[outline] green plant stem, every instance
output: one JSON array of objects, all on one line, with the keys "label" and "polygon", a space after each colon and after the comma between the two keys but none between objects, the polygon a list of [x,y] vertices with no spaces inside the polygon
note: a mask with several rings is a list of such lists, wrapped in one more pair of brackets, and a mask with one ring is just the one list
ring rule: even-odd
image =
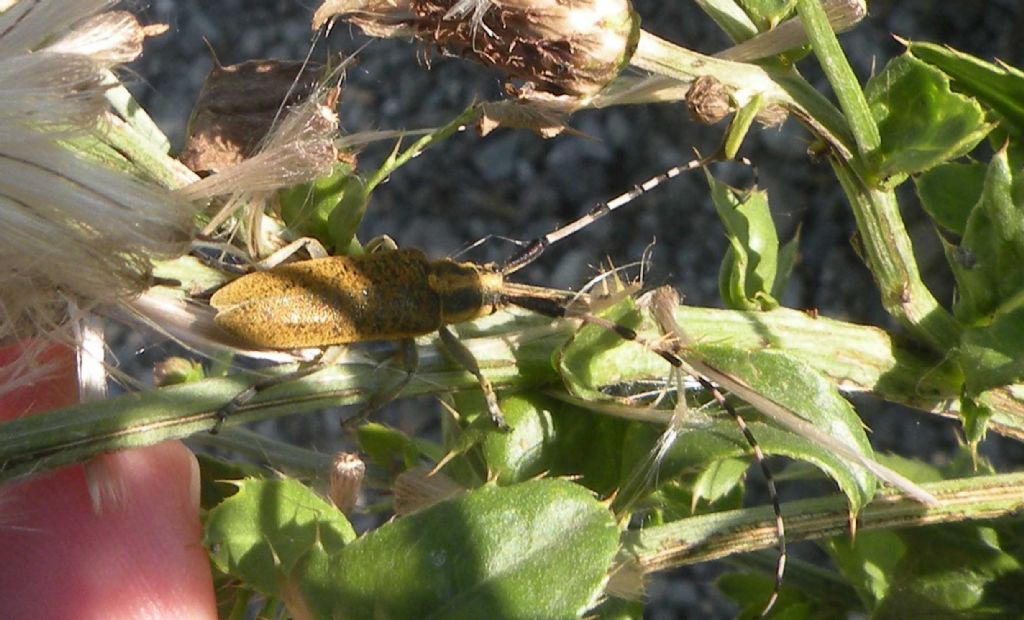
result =
[{"label": "green plant stem", "polygon": [[126,87],[111,73],[109,78],[114,85],[105,92],[105,97],[113,109],[134,131],[140,138],[144,139],[149,148],[167,155],[171,150],[171,143],[153,120],[132,96]]},{"label": "green plant stem", "polygon": [[876,188],[867,161],[880,145],[880,137],[860,86],[841,49],[818,0],[800,0],[801,16],[817,55],[841,103],[845,117],[794,70],[783,70],[721,60],[700,55],[642,31],[638,48],[631,62],[638,67],[672,79],[689,82],[701,76],[710,75],[723,84],[739,109],[761,94],[767,105],[778,105],[789,111],[832,148],[834,168],[854,212],[865,253],[864,259],[878,284],[885,309],[908,329],[937,351],[945,353],[958,344],[960,329],[953,317],[940,305],[922,281],[894,192]]},{"label": "green plant stem", "polygon": [[757,65],[724,60],[700,54],[659,38],[643,30],[636,51],[630,61],[633,66],[680,82],[689,83],[703,76],[712,76],[723,85],[737,108],[745,107],[756,95],[762,95],[767,106],[781,106],[810,128],[815,135],[820,137],[841,153],[848,154],[854,145],[853,138],[839,110],[794,71],[762,67]]},{"label": "green plant stem", "polygon": [[833,158],[833,169],[849,201],[856,220],[864,253],[862,257],[868,266],[879,289],[883,307],[909,330],[938,352],[945,353],[958,346],[961,328],[949,312],[945,310],[923,282],[914,257],[912,244],[899,211],[899,205],[894,191],[886,189],[870,189],[857,172],[855,162],[838,160]]},{"label": "green plant stem", "polygon": [[[730,35],[733,40],[742,42],[717,53],[715,57],[738,61],[753,61],[797,50],[808,43],[808,36],[800,17],[793,17],[782,22],[767,30],[758,33],[752,22],[747,29],[746,22],[738,25],[731,15],[724,17],[720,11],[708,14]],[[853,27],[867,15],[867,8],[865,0],[823,0],[822,3],[831,28],[836,32],[843,32]],[[735,6],[735,2],[722,2]],[[734,36],[737,30],[741,36]]]},{"label": "green plant stem", "polygon": [[399,168],[431,146],[448,138],[458,132],[466,125],[475,121],[480,115],[480,108],[473,104],[445,125],[418,139],[411,146],[400,153],[396,153],[391,156],[366,180],[365,187],[367,194]]},{"label": "green plant stem", "polygon": [[[838,573],[790,556],[787,560],[784,586],[786,590],[801,592],[814,600],[828,602],[841,609],[862,610],[863,605],[854,588],[842,579]],[[749,570],[754,570],[767,575],[774,574],[777,567],[777,550],[769,549],[763,551],[733,556],[726,560],[730,565]]]},{"label": "green plant stem", "polygon": [[[767,348],[786,351],[827,375],[846,392],[868,392],[886,399],[946,415],[954,415],[958,388],[957,375],[947,366],[903,349],[884,331],[785,310],[762,313],[683,307],[678,308],[677,318],[697,342],[725,343],[744,348]],[[257,379],[251,376],[214,379],[119,397],[10,421],[0,425],[0,480],[84,461],[104,452],[147,445],[209,431],[215,424],[217,412]],[[559,383],[550,361],[576,327],[572,321],[551,322],[539,317],[503,314],[481,323],[460,326],[460,334],[496,388],[519,389]],[[275,387],[242,406],[225,422],[229,426],[328,407],[361,403],[399,379],[404,371],[389,365],[391,373],[377,366],[384,361],[365,360],[335,365],[307,378]],[[421,363],[415,379],[402,394],[406,396],[478,388],[474,380],[440,354],[429,337],[418,342]],[[992,430],[1024,438],[1024,390],[1012,386],[997,393],[1003,408],[994,413]],[[668,368],[656,355],[641,356],[647,365],[632,370],[635,377],[664,377]]]},{"label": "green plant stem", "polygon": [[398,150],[399,144],[387,159],[360,184],[358,199],[347,198],[328,215],[329,228],[333,231],[331,235],[337,247],[343,254],[361,253],[363,248],[355,236],[369,206],[371,195],[378,185],[390,177],[392,173],[431,146],[448,138],[479,117],[481,111],[477,105],[471,105],[456,117],[443,126],[416,140],[413,144],[403,151]]},{"label": "green plant stem", "polygon": [[[198,176],[181,163],[163,151],[160,144],[154,144],[151,139],[138,133],[136,129],[119,117],[109,114],[104,117],[97,134],[101,141],[118,152],[137,169],[150,178],[169,188],[179,188],[198,180]],[[132,100],[123,104],[129,107],[138,105]]]},{"label": "green plant stem", "polygon": [[844,54],[820,0],[797,0],[797,9],[815,54],[837,97],[856,142],[859,154],[863,157],[870,159],[877,151],[881,143],[881,138],[860,85]]},{"label": "green plant stem", "polygon": [[895,193],[891,190],[878,188],[878,182],[870,172],[881,144],[881,136],[859,82],[848,62],[819,0],[798,0],[797,8],[819,63],[836,95],[857,145],[857,154],[853,156],[837,155],[832,158],[833,167],[853,210],[865,252],[864,259],[876,280],[885,309],[911,331],[939,352],[947,352],[959,343],[960,328],[954,319],[937,301],[921,280],[910,239],[903,223]]},{"label": "green plant stem", "polygon": [[[945,415],[955,415],[960,376],[940,360],[920,356],[901,347],[891,336],[876,328],[813,317],[797,311],[743,312],[682,306],[675,315],[696,343],[726,344],[742,348],[785,351],[828,376],[842,391],[870,393],[885,399]],[[0,424],[0,481],[84,461],[104,452],[148,445],[207,432],[214,427],[219,411],[239,393],[257,381],[255,377],[232,376],[126,395],[107,401],[84,404]],[[551,321],[535,315],[501,313],[483,321],[458,326],[457,330],[490,381],[499,389],[523,389],[561,384],[551,360],[577,328],[574,321]],[[324,408],[362,403],[400,380],[405,372],[384,354],[371,358],[363,356],[332,366],[306,378],[274,387],[239,407],[225,422],[225,427]],[[431,336],[417,341],[420,365],[414,379],[401,395],[405,396],[479,389],[474,379],[439,352]],[[996,432],[1024,438],[1024,388],[1013,386],[994,392],[994,400],[1003,407],[995,412],[990,427]],[[625,379],[665,378],[669,367],[656,354],[635,355],[637,343],[623,343],[631,366]]]},{"label": "green plant stem", "polygon": [[[721,512],[684,519],[665,525],[630,531],[623,535],[622,561],[629,573],[645,574],[741,553],[747,553],[775,546],[777,533],[774,515],[769,506]],[[883,494],[866,506],[857,517],[857,531],[924,526],[1014,516],[1024,505],[1024,474],[1018,473],[952,480],[921,485],[940,500],[940,505],[927,506],[896,493]],[[846,498],[838,496],[784,503],[781,508],[786,520],[786,535],[789,542],[824,539],[849,533],[850,519]]]},{"label": "green plant stem", "polygon": [[735,0],[696,0],[696,4],[735,42],[748,40],[758,34],[757,27]]},{"label": "green plant stem", "polygon": [[247,456],[255,461],[268,464],[274,468],[285,471],[291,476],[307,479],[326,480],[333,462],[332,456],[270,438],[243,427],[224,428],[219,434],[200,433],[192,436],[193,442]]},{"label": "green plant stem", "polygon": [[[180,439],[214,429],[221,410],[260,378],[252,376],[231,376],[125,395],[108,401],[87,403],[45,414],[17,419],[0,425],[0,481],[85,461],[105,452],[156,444],[170,439]],[[225,428],[256,421],[325,408],[364,403],[374,394],[385,392],[407,372],[387,363],[387,354],[376,359],[364,357],[327,367],[313,375],[271,388],[236,408],[224,422]],[[514,349],[503,338],[473,338],[466,343],[496,385],[518,388],[537,383],[536,367],[549,367],[553,350],[571,334],[574,324],[566,321],[540,326],[524,335],[522,326],[506,314],[505,337],[519,341]],[[423,338],[419,346],[420,365],[415,378],[402,393],[406,396],[479,388],[474,378],[445,359],[430,338]],[[278,367],[267,374],[291,372]]]}]

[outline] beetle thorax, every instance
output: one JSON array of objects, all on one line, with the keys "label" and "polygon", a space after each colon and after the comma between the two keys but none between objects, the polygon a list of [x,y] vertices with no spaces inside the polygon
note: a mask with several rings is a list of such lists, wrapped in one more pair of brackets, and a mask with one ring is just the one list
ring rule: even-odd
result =
[{"label": "beetle thorax", "polygon": [[429,276],[430,288],[435,291],[441,301],[443,324],[454,324],[470,320],[493,313],[500,304],[500,297],[503,284],[503,276],[493,265],[482,265],[466,262],[460,263],[447,258],[432,262]]}]

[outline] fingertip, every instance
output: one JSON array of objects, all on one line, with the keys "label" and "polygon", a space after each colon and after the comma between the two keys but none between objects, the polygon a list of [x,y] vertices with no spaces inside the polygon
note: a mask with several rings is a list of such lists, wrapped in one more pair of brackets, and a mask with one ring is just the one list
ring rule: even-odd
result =
[{"label": "fingertip", "polygon": [[[202,545],[202,529],[199,519],[199,473],[196,458],[182,442],[172,441],[153,446],[127,450],[99,457],[87,466],[68,467],[2,488],[0,508],[0,618],[56,617],[137,618],[217,618],[208,557]],[[17,417],[72,404],[77,400],[74,351],[54,344],[33,361],[31,368],[46,370],[37,372],[31,381],[0,396],[0,419]],[[25,345],[0,349],[0,367],[7,366],[27,349]]]}]

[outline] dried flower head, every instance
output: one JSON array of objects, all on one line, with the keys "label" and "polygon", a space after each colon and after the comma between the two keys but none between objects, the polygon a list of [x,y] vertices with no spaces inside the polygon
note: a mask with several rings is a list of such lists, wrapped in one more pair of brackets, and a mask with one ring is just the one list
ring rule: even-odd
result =
[{"label": "dried flower head", "polygon": [[599,91],[614,78],[629,61],[639,38],[639,19],[627,0],[329,0],[315,13],[313,25],[318,28],[333,17],[340,17],[357,25],[369,35],[381,37],[412,36],[449,54],[474,59],[524,81],[533,88],[555,95],[587,97]]},{"label": "dried flower head", "polygon": [[146,33],[132,15],[124,12],[97,13],[115,3],[108,0],[21,0],[0,15],[0,135],[0,260],[5,265],[0,279],[0,337],[24,337],[62,321],[66,300],[84,304],[115,301],[143,289],[148,284],[152,259],[174,256],[187,249],[192,212],[188,204],[167,189],[142,181],[82,153],[107,110],[106,92],[117,83],[110,69],[139,55]]},{"label": "dried flower head", "polygon": [[[181,189],[179,194],[192,200],[206,200],[223,196],[226,200],[202,231],[207,235],[214,235],[222,224],[243,208],[247,208],[246,244],[252,256],[262,256],[276,248],[272,240],[264,238],[261,232],[261,216],[279,189],[309,182],[328,175],[339,161],[355,162],[354,157],[339,150],[336,143],[340,120],[335,110],[340,87],[332,85],[332,78],[311,86],[313,92],[281,113],[271,115],[261,128],[262,134],[256,137],[260,145],[257,152]],[[208,132],[204,139],[210,142],[226,142],[223,134]],[[231,149],[221,149],[221,158],[226,153]],[[213,129],[225,130],[224,124]]]},{"label": "dried flower head", "polygon": [[320,64],[303,61],[253,60],[234,65],[224,66],[214,57],[214,66],[208,74],[193,109],[189,122],[188,140],[178,159],[195,172],[203,173],[219,171],[255,155],[267,135],[289,108],[308,98],[319,86],[324,68]]}]

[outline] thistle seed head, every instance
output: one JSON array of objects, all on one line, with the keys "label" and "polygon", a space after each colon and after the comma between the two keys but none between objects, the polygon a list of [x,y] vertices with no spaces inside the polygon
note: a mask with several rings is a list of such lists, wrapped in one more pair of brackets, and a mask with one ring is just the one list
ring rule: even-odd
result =
[{"label": "thistle seed head", "polygon": [[639,19],[628,0],[327,0],[316,13],[313,24],[317,28],[335,16],[355,24],[372,37],[412,37],[447,54],[469,58],[504,71],[509,77],[522,80],[531,88],[551,94],[585,98],[596,93],[612,80],[629,61],[639,38]]}]

